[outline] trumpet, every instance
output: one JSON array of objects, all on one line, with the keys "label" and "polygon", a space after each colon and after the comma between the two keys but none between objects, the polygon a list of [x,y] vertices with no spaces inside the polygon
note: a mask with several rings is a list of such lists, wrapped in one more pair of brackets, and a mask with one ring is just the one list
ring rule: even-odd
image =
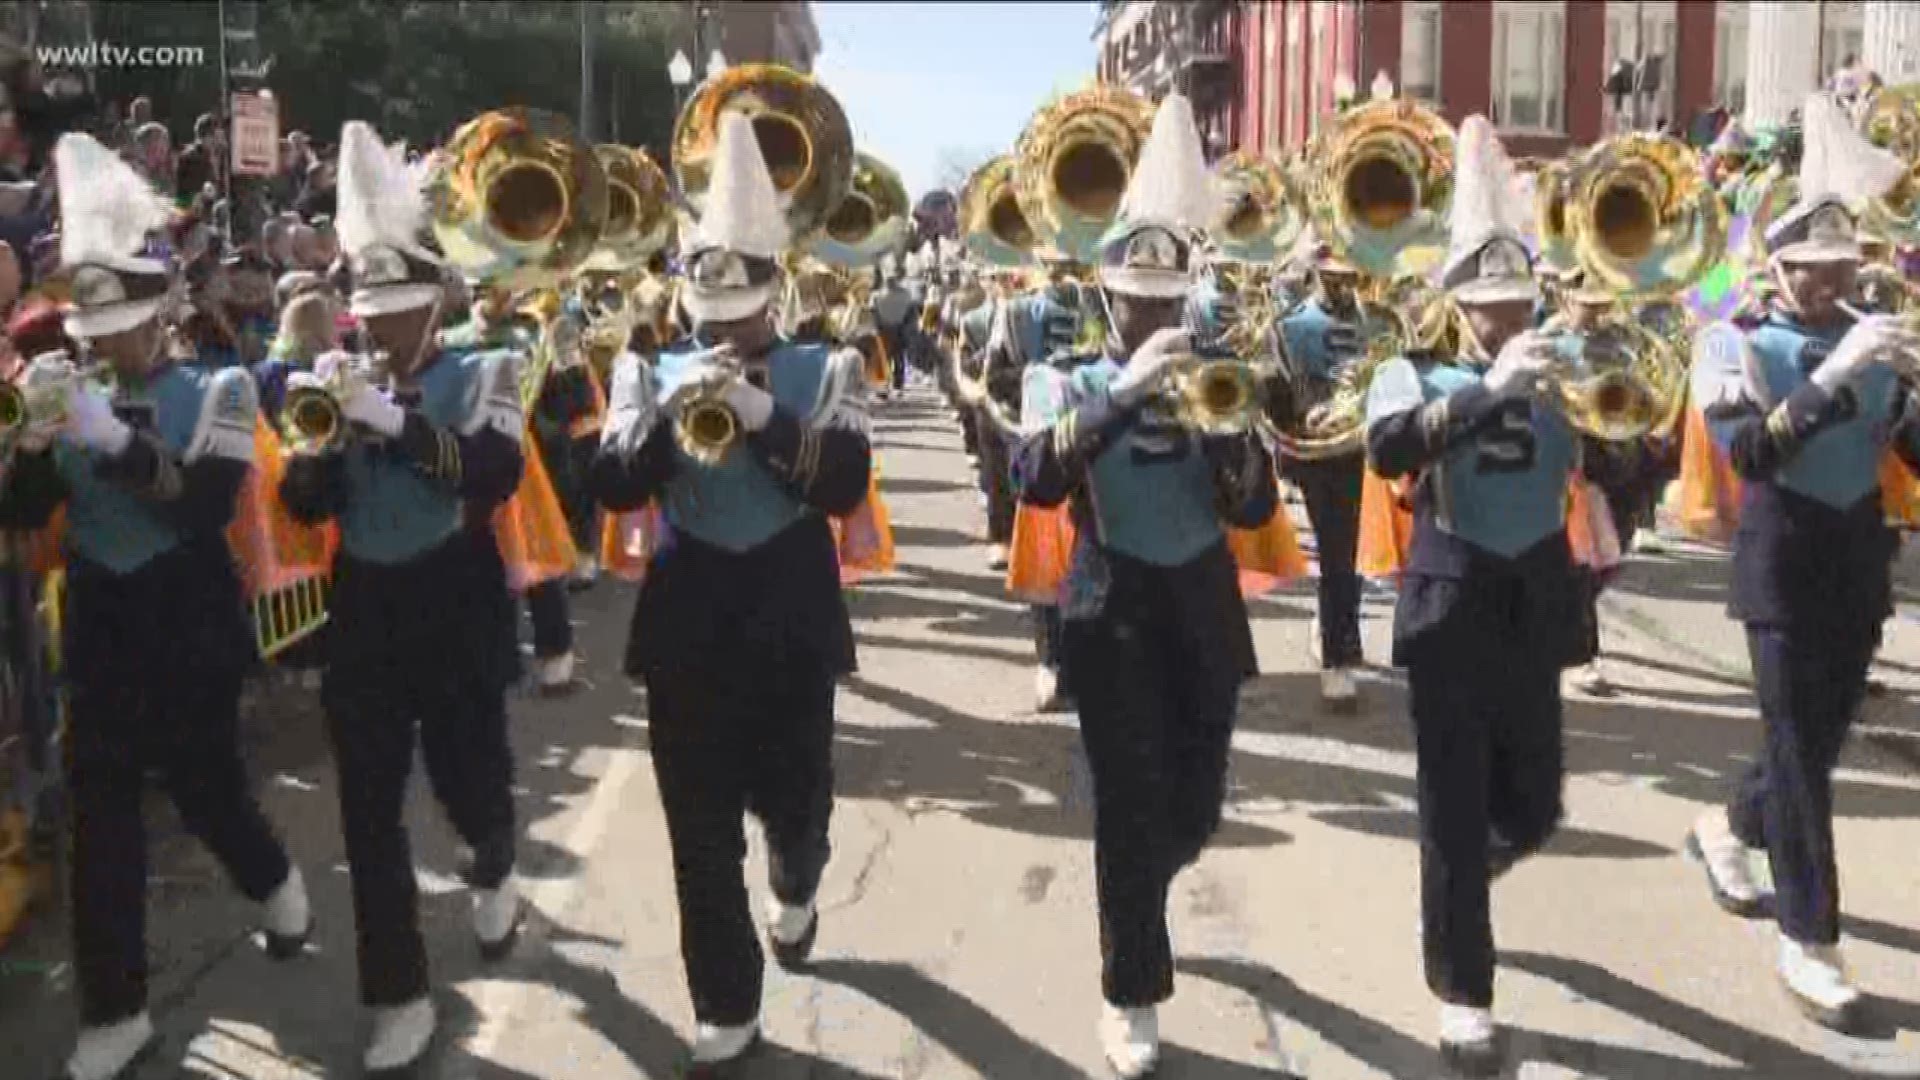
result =
[{"label": "trumpet", "polygon": [[280,415],[281,432],[289,453],[308,453],[337,449],[346,443],[350,430],[344,411],[344,400],[359,387],[362,375],[343,363],[328,380],[319,384],[304,384],[288,388]]},{"label": "trumpet", "polygon": [[1165,393],[1181,426],[1208,435],[1240,434],[1258,428],[1263,420],[1263,389],[1268,379],[1280,371],[1274,359],[1273,339],[1279,313],[1265,290],[1249,290],[1238,295],[1239,309],[1231,324],[1213,336],[1213,340],[1171,367]]},{"label": "trumpet", "polygon": [[63,354],[40,356],[30,363],[18,382],[0,383],[0,442],[12,443],[31,426],[57,423],[65,418],[67,397],[70,387],[85,382],[87,375]]},{"label": "trumpet", "polygon": [[744,427],[726,399],[729,387],[744,375],[744,369],[738,359],[730,355],[716,362],[717,372],[687,386],[676,394],[679,400],[674,421],[674,434],[678,447],[698,464],[709,467],[719,464],[739,440]]}]

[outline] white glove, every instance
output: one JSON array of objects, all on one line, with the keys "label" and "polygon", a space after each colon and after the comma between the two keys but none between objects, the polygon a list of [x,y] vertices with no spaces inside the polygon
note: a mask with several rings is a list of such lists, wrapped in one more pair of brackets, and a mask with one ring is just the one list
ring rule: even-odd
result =
[{"label": "white glove", "polygon": [[1505,398],[1531,392],[1557,361],[1547,340],[1540,334],[1528,331],[1516,335],[1505,344],[1483,380],[1483,384],[1494,396]]},{"label": "white glove", "polygon": [[[336,380],[346,370],[350,369],[353,363],[353,355],[343,350],[330,350],[320,355],[314,360],[311,376],[314,385],[324,384]],[[293,386],[293,380],[306,373],[297,373],[289,378],[289,386]]]},{"label": "white glove", "polygon": [[357,382],[352,385],[341,404],[341,411],[348,422],[360,424],[389,438],[398,437],[404,427],[405,410],[376,388],[364,382]]},{"label": "white glove", "polygon": [[1131,407],[1138,404],[1161,386],[1170,368],[1190,355],[1193,347],[1190,333],[1185,328],[1173,327],[1154,332],[1132,355],[1122,371],[1108,389],[1114,402],[1124,407]]},{"label": "white glove", "polygon": [[651,429],[658,412],[655,387],[650,368],[633,352],[623,352],[616,360],[610,380],[607,421],[603,429],[602,444],[607,445],[618,439],[643,439]]},{"label": "white glove", "polygon": [[729,385],[726,395],[727,404],[734,412],[747,432],[757,432],[763,430],[770,420],[774,407],[774,400],[770,394],[744,379],[738,379]]},{"label": "white glove", "polygon": [[297,371],[290,374],[286,380],[285,389],[290,392],[296,389],[314,389],[323,388],[326,384],[324,378],[312,371]]},{"label": "white glove", "polygon": [[689,366],[680,382],[668,397],[664,405],[669,413],[677,413],[688,398],[703,392],[714,383],[733,375],[732,363],[735,353],[731,345],[721,345],[691,357]]},{"label": "white glove", "polygon": [[73,444],[111,456],[121,454],[130,443],[133,433],[129,426],[114,416],[109,401],[104,397],[91,392],[77,381],[67,386],[65,407],[66,417],[61,434]]},{"label": "white glove", "polygon": [[1913,353],[1920,352],[1920,338],[1905,329],[1897,317],[1888,315],[1875,315],[1860,321],[1842,338],[1831,355],[1818,366],[1809,378],[1830,394],[1857,381],[1870,366],[1901,352]]}]

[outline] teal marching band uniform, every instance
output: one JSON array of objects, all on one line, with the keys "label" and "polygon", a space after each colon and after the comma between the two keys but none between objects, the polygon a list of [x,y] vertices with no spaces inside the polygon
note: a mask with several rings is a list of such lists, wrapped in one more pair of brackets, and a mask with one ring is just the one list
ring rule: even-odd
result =
[{"label": "teal marching band uniform", "polygon": [[[652,367],[630,352],[620,357],[611,388],[608,421],[589,482],[602,507],[619,513],[659,503],[667,534],[652,553],[634,613],[625,667],[647,687],[653,758],[672,848],[685,967],[698,1028],[693,1054],[696,1073],[721,1068],[758,1044],[763,968],[743,870],[746,812],[762,821],[770,852],[768,930],[777,961],[804,964],[818,931],[816,893],[829,856],[835,682],[854,669],[855,647],[829,517],[851,513],[867,496],[871,463],[862,360],[856,350],[779,339],[769,313],[776,257],[788,241],[764,162],[743,116],[725,114],[706,217],[689,249],[684,303],[697,324],[692,337],[661,351]],[[690,456],[674,434],[689,392],[718,380],[739,426],[738,439],[712,464]],[[740,367],[720,367],[729,352]]]},{"label": "teal marching band uniform", "polygon": [[1764,913],[1764,899],[1751,874],[1752,853],[1765,851],[1772,869],[1781,981],[1803,1012],[1825,1025],[1847,1030],[1858,1018],[1860,999],[1839,956],[1840,912],[1833,830],[1833,770],[1866,691],[1868,669],[1892,604],[1890,565],[1898,539],[1885,520],[1878,483],[1878,462],[1890,448],[1911,468],[1920,466],[1920,431],[1911,394],[1884,360],[1897,352],[1920,356],[1920,339],[1884,317],[1857,322],[1832,301],[1849,294],[1861,256],[1853,218],[1839,195],[1869,199],[1901,172],[1881,165],[1830,103],[1818,98],[1807,105],[1808,160],[1850,163],[1837,175],[1801,178],[1802,200],[1768,229],[1769,268],[1781,285],[1774,307],[1756,326],[1709,326],[1696,340],[1693,389],[1713,437],[1742,481],[1739,526],[1734,538],[1731,615],[1745,626],[1766,743],[1725,808],[1703,814],[1688,836],[1688,851],[1704,863],[1713,896],[1726,910],[1749,918]]},{"label": "teal marching band uniform", "polygon": [[[1287,478],[1299,486],[1315,540],[1318,565],[1317,604],[1323,701],[1336,708],[1352,708],[1358,700],[1349,670],[1363,662],[1359,614],[1362,585],[1356,567],[1365,455],[1356,447],[1352,453],[1311,461],[1283,457],[1281,467]],[[1354,271],[1334,258],[1330,250],[1317,253],[1315,292],[1283,317],[1280,326],[1295,393],[1274,395],[1269,401],[1288,412],[1301,413],[1328,395],[1341,371],[1358,358],[1361,346],[1353,302]]]},{"label": "teal marching band uniform", "polygon": [[63,198],[63,268],[75,303],[66,331],[113,371],[113,392],[85,384],[64,353],[36,358],[25,377],[28,391],[63,395],[62,419],[34,419],[15,447],[0,494],[0,525],[37,529],[64,505],[66,585],[61,646],[70,713],[66,777],[72,813],[71,905],[81,1031],[64,1075],[72,1080],[113,1080],[153,1046],[154,1032],[147,1013],[145,778],[157,771],[187,830],[208,846],[239,891],[264,907],[265,942],[275,957],[297,956],[312,925],[304,884],[249,790],[238,744],[238,702],[243,675],[256,659],[240,583],[225,535],[251,464],[257,393],[244,368],[210,369],[167,359],[160,313],[170,282],[160,263],[126,253],[140,249],[141,232],[166,220],[166,205],[115,156],[85,135],[68,135],[54,152]]},{"label": "teal marching band uniform", "polygon": [[[1549,840],[1562,815],[1561,673],[1578,649],[1583,590],[1575,572],[1564,523],[1569,479],[1582,458],[1577,436],[1561,415],[1526,392],[1547,362],[1544,341],[1523,335],[1538,297],[1526,250],[1511,223],[1457,221],[1443,282],[1480,336],[1453,364],[1429,353],[1406,356],[1381,365],[1369,390],[1366,448],[1373,468],[1388,480],[1417,475],[1412,539],[1395,612],[1392,662],[1406,669],[1415,742],[1421,844],[1422,922],[1427,985],[1440,1001],[1440,1051],[1454,1065],[1480,1074],[1498,1071],[1497,1044],[1492,1018],[1495,954],[1489,904],[1489,882]],[[1462,125],[1458,205],[1472,205],[1467,186],[1505,184],[1504,157],[1483,117]]]},{"label": "teal marching band uniform", "polygon": [[[1080,357],[1065,374],[1030,368],[1028,377],[1055,383],[1049,421],[1019,444],[1013,462],[1023,500],[1044,508],[1070,502],[1079,537],[1061,602],[1066,673],[1076,692],[1082,740],[1094,780],[1095,847],[1104,1010],[1099,1031],[1107,1062],[1122,1077],[1141,1077],[1158,1065],[1157,1006],[1173,995],[1173,963],[1165,912],[1170,881],[1198,858],[1220,820],[1229,747],[1241,684],[1256,671],[1253,644],[1226,528],[1258,528],[1276,512],[1277,492],[1271,458],[1252,434],[1201,436],[1173,422],[1156,395],[1171,364],[1191,346],[1179,326],[1192,282],[1192,230],[1205,223],[1204,170],[1186,99],[1174,94],[1161,107],[1135,176],[1178,176],[1172,190],[1129,191],[1129,207],[1104,243],[1100,267],[1118,341],[1105,355]],[[1029,403],[1048,396],[1044,387],[1029,386]]]},{"label": "teal marching band uniform", "polygon": [[[279,496],[297,521],[336,521],[341,539],[333,575],[322,698],[340,777],[341,816],[355,908],[361,1000],[374,1014],[364,1066],[375,1076],[406,1070],[425,1054],[435,1028],[412,857],[401,813],[417,740],[435,794],[474,858],[465,876],[473,892],[474,933],[483,958],[501,957],[516,938],[523,907],[512,875],[516,836],[505,693],[518,674],[513,638],[513,602],[491,524],[494,510],[515,492],[522,470],[518,354],[508,350],[442,351],[435,338],[445,294],[442,267],[414,242],[412,228],[391,235],[342,236],[353,277],[351,308],[386,352],[388,385],[376,385],[355,359],[339,353],[321,356],[314,373],[293,376],[289,387],[333,384],[349,434],[343,445],[298,453],[289,460]],[[413,181],[367,126],[354,121],[343,130],[342,200],[402,200]]]}]

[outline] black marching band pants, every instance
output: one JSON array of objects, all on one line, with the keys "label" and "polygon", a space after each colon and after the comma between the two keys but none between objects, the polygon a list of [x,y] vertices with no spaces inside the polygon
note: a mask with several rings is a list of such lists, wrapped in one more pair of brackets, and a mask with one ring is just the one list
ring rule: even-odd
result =
[{"label": "black marching band pants", "polygon": [[[141,807],[145,777],[156,771],[186,829],[212,851],[239,892],[254,902],[264,902],[286,880],[291,865],[285,851],[250,791],[239,748],[238,700],[244,670],[241,655],[251,642],[226,640],[228,625],[239,626],[238,595],[230,579],[201,580],[198,598],[175,595],[159,608],[141,585],[127,585],[70,569],[64,647],[70,719],[65,766],[72,811],[71,891],[73,940],[82,1025],[95,1026],[125,1020],[146,1008],[148,984],[146,936],[147,836]],[[231,612],[221,610],[223,596],[235,601]],[[175,633],[175,617],[188,620]]]},{"label": "black marching band pants", "polygon": [[1122,1007],[1149,1007],[1168,1000],[1173,994],[1174,964],[1165,916],[1170,884],[1179,871],[1196,861],[1220,822],[1230,741],[1238,697],[1238,682],[1206,675],[1184,648],[1149,627],[1101,619],[1066,621],[1064,635],[1067,672],[1088,675],[1074,680],[1082,738],[1094,785],[1095,851],[1103,994],[1108,1003]]},{"label": "black marching band pants", "polygon": [[968,424],[975,430],[980,487],[986,497],[988,543],[1006,545],[1012,542],[1018,499],[1011,474],[1010,449],[1004,436],[983,411],[975,410],[968,413]]},{"label": "black marching band pants", "polygon": [[533,637],[534,656],[543,660],[564,656],[573,649],[573,637],[568,578],[563,574],[527,588],[524,597]]},{"label": "black marching band pants", "polygon": [[1423,948],[1428,988],[1444,1002],[1482,1009],[1492,1006],[1495,958],[1489,899],[1492,870],[1540,849],[1555,831],[1562,813],[1562,712],[1559,679],[1565,649],[1550,646],[1510,611],[1526,602],[1520,581],[1474,582],[1410,578],[1403,582],[1401,607],[1453,605],[1457,612],[1405,656],[1416,751],[1418,813],[1420,818]]},{"label": "black marching band pants", "polygon": [[724,1026],[740,1026],[760,1015],[763,959],[744,874],[746,812],[761,820],[767,845],[771,893],[783,903],[798,905],[813,900],[830,854],[829,826],[833,805],[832,754],[835,680],[828,668],[811,658],[792,656],[779,660],[749,661],[748,669],[663,667],[647,672],[652,757],[671,844],[681,924],[681,949],[697,1021]]},{"label": "black marching band pants", "polygon": [[411,563],[378,567],[342,556],[336,563],[335,620],[322,696],[340,779],[341,820],[352,883],[362,1002],[372,1008],[402,1005],[428,992],[427,958],[418,923],[418,888],[403,812],[417,740],[433,793],[473,856],[465,881],[476,890],[498,888],[512,872],[515,855],[515,804],[505,694],[514,666],[513,609],[490,533],[477,538],[464,534]]},{"label": "black marching band pants", "polygon": [[1727,809],[1732,831],[1746,846],[1769,852],[1775,888],[1775,913],[1782,934],[1810,947],[1836,944],[1839,939],[1839,894],[1832,824],[1833,798],[1832,774],[1864,695],[1868,668],[1879,642],[1879,627],[1856,628],[1847,634],[1748,625],[1747,639],[1765,735],[1764,752],[1748,771]]},{"label": "black marching band pants", "polygon": [[1355,666],[1364,660],[1359,618],[1362,585],[1356,567],[1365,461],[1360,453],[1310,463],[1289,459],[1283,467],[1288,479],[1300,487],[1315,540],[1319,567],[1317,602],[1322,668],[1329,669]]}]

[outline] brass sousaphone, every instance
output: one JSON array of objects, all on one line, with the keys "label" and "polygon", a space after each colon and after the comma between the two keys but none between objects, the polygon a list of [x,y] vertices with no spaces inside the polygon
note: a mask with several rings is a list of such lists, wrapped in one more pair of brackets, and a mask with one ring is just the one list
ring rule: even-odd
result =
[{"label": "brass sousaphone", "polygon": [[1349,263],[1370,276],[1389,281],[1431,271],[1444,259],[1448,240],[1447,217],[1452,203],[1455,138],[1453,129],[1438,114],[1409,98],[1376,100],[1352,109],[1320,136],[1310,168],[1313,179],[1312,202],[1321,238]]},{"label": "brass sousaphone", "polygon": [[588,257],[599,243],[610,214],[607,173],[593,148],[578,139],[566,118],[545,111],[514,108],[485,113],[462,126],[444,149],[429,186],[432,231],[446,259],[469,277],[516,292],[553,284]]},{"label": "brass sousaphone", "polygon": [[[752,64],[729,68],[698,87],[676,121],[671,164],[691,205],[704,209],[723,114],[743,112],[750,121],[795,244],[805,244],[826,225],[855,186],[855,155],[850,126],[839,101],[810,76],[780,65]],[[718,463],[739,439],[741,426],[725,401],[726,388],[736,372],[690,395],[676,420],[675,435],[682,450],[701,463]]]},{"label": "brass sousaphone", "polygon": [[968,252],[990,266],[1008,268],[1026,265],[1031,261],[1036,243],[1036,236],[1019,203],[1014,176],[1015,161],[1011,154],[1001,154],[975,169],[966,182],[959,199],[958,229]]},{"label": "brass sousaphone", "polygon": [[1015,148],[1015,181],[1019,209],[1038,239],[1077,263],[1093,264],[1098,242],[1115,220],[1154,117],[1154,105],[1133,92],[1115,86],[1098,86],[1064,97],[1040,110],[1021,135]]},{"label": "brass sousaphone", "polygon": [[672,147],[672,165],[689,202],[698,210],[705,205],[722,114],[731,110],[747,114],[794,237],[799,242],[824,226],[853,186],[855,155],[850,126],[839,101],[810,76],[776,64],[749,64],[728,69],[699,86],[678,117]]}]

